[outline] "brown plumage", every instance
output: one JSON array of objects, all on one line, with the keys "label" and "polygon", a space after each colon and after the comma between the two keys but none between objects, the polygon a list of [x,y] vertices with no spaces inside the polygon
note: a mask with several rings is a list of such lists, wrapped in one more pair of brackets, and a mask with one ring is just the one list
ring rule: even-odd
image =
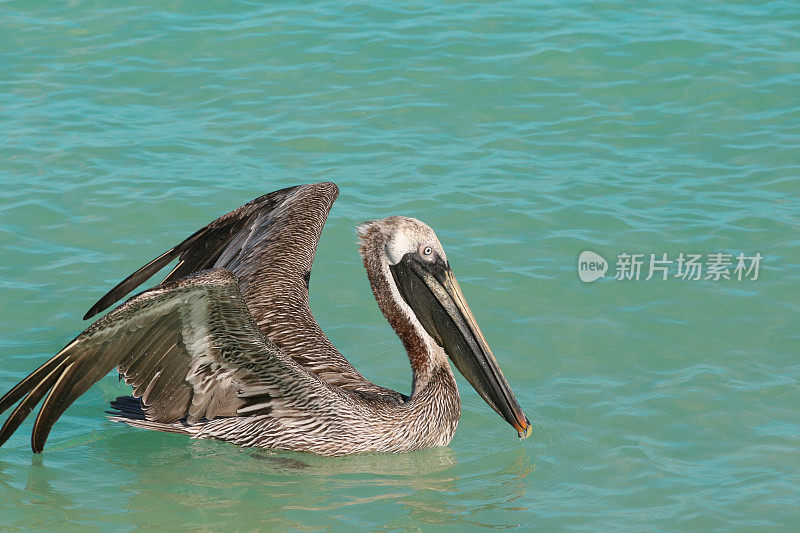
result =
[{"label": "brown plumage", "polygon": [[460,402],[448,355],[494,409],[515,426],[522,436],[531,429],[509,390],[452,276],[442,248],[431,228],[416,220],[397,216],[360,225],[360,250],[377,303],[403,342],[410,359],[414,381],[410,398],[367,381],[335,348],[320,329],[310,311],[308,289],[315,249],[329,210],[339,191],[333,183],[322,183],[289,188],[267,194],[219,218],[123,280],[89,310],[86,319],[111,306],[175,258],[179,262],[161,284],[132,298],[100,319],[0,399],[0,413],[19,402],[0,430],[1,446],[42,398],[46,397],[33,426],[31,446],[40,453],[54,423],[73,401],[116,367],[134,393],[113,402],[114,420],[140,427],[228,441],[237,444],[338,455],[367,451],[408,451],[449,443],[458,424]]}]

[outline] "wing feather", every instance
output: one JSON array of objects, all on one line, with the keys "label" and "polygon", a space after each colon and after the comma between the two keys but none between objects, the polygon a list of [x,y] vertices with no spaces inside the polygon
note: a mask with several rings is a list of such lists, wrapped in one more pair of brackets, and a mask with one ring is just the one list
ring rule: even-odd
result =
[{"label": "wing feather", "polygon": [[[54,423],[75,400],[115,367],[134,389],[134,396],[141,398],[146,421],[164,424],[180,422],[189,426],[198,422],[238,416],[238,410],[252,402],[245,394],[276,400],[297,412],[297,406],[313,395],[325,404],[336,405],[343,393],[307,371],[285,354],[261,333],[248,311],[233,274],[223,268],[199,273],[155,288],[134,297],[93,324],[72,342],[0,399],[0,413],[21,400],[0,431],[0,445],[7,440],[42,398],[47,394],[34,424],[31,441],[34,452],[41,451]],[[262,414],[275,411],[275,405],[270,404],[257,411]]]},{"label": "wing feather", "polygon": [[30,389],[30,391],[9,416],[0,431],[0,447],[11,436],[53,385],[62,373],[63,368],[67,362],[62,360],[48,372],[44,374],[43,378]]},{"label": "wing feather", "polygon": [[284,352],[308,370],[317,374],[330,384],[357,391],[381,394],[398,400],[402,397],[393,391],[374,385],[364,378],[336,349],[319,327],[310,310],[308,284],[316,247],[329,211],[338,194],[338,189],[334,183],[318,183],[287,188],[264,195],[215,220],[129,276],[106,294],[89,310],[84,318],[88,318],[105,309],[126,295],[175,258],[180,261],[162,282],[167,283],[206,269],[224,268],[234,273],[248,308],[262,332]]}]

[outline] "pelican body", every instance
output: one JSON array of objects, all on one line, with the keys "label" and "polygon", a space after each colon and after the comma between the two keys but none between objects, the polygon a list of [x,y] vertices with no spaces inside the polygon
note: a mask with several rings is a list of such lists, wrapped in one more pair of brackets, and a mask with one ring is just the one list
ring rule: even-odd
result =
[{"label": "pelican body", "polygon": [[126,278],[100,299],[86,314],[85,320],[110,307],[173,260],[179,261],[162,283],[131,298],[92,324],[64,348],[0,398],[0,414],[17,404],[0,431],[1,446],[44,397],[31,433],[32,451],[41,452],[52,426],[70,404],[115,367],[134,393],[111,402],[111,419],[138,427],[225,441],[244,446],[301,451],[334,456],[363,452],[407,452],[450,443],[460,416],[460,398],[449,359],[491,407],[515,428],[521,438],[530,435],[531,426],[516,400],[466,302],[434,231],[418,219],[396,216],[362,223],[357,229],[360,253],[378,306],[403,343],[411,364],[413,382],[410,397],[369,382],[337,351],[315,322],[309,306],[309,278],[317,243],[338,189],[332,182],[291,187],[262,196],[217,219]]}]

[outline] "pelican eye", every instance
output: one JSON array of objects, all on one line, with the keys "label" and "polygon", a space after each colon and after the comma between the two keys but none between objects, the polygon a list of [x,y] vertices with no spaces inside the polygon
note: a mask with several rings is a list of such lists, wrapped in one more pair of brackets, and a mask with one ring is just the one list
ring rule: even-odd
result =
[{"label": "pelican eye", "polygon": [[432,262],[437,259],[437,255],[431,246],[420,245],[418,249],[418,253],[421,258],[427,262]]}]

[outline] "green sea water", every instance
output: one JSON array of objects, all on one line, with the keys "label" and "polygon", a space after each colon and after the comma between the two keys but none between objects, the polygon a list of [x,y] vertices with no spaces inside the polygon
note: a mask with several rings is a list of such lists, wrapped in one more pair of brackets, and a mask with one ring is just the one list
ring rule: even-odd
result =
[{"label": "green sea water", "polygon": [[[259,195],[294,184],[332,179],[341,188],[318,249],[311,284],[312,309],[327,335],[369,380],[409,393],[411,372],[401,345],[375,305],[356,249],[354,226],[365,219],[401,214],[421,218],[436,230],[477,320],[534,428],[524,442],[459,376],[463,413],[454,441],[447,447],[403,455],[370,454],[341,458],[266,452],[123,427],[104,418],[107,401],[127,391],[112,373],[77,401],[55,426],[43,455],[30,453],[30,420],[0,450],[0,530],[131,530],[141,528],[256,531],[500,529],[581,530],[798,530],[800,519],[800,7],[795,0],[760,2],[336,2],[282,3],[190,1],[96,2],[0,1],[0,389],[7,390],[87,327],[81,315],[117,281],[217,216]],[[646,279],[650,254],[675,260],[681,254],[731,254],[730,279],[682,279],[672,264],[667,279]],[[605,278],[586,284],[578,277],[578,256],[589,249],[609,263]],[[644,253],[641,279],[614,280],[619,257]],[[758,274],[735,279],[737,254],[761,257]]]}]

